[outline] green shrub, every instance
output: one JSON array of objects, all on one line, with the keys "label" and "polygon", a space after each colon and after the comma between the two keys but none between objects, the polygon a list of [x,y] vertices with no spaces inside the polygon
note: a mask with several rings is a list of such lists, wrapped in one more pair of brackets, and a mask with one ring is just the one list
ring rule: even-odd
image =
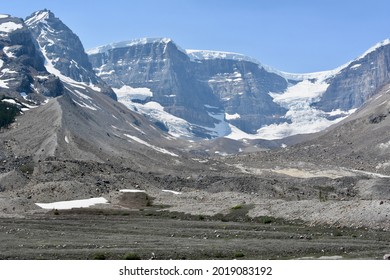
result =
[{"label": "green shrub", "polygon": [[243,208],[243,205],[242,204],[238,204],[238,205],[232,207],[231,209],[234,210],[238,210]]},{"label": "green shrub", "polygon": [[236,252],[234,256],[236,258],[241,258],[245,257],[244,253],[240,252]]},{"label": "green shrub", "polygon": [[127,260],[141,260],[141,259],[138,254],[134,253],[129,253],[125,255],[124,259]]},{"label": "green shrub", "polygon": [[11,123],[15,121],[15,118],[19,113],[20,112],[17,106],[16,105],[5,102],[0,101],[0,128],[4,127],[8,127]]},{"label": "green shrub", "polygon": [[32,174],[34,170],[34,164],[33,162],[29,162],[31,163],[22,164],[19,168],[20,171],[25,174]]},{"label": "green shrub", "polygon": [[93,257],[94,260],[106,260],[107,258],[105,254],[103,253],[95,253]]}]

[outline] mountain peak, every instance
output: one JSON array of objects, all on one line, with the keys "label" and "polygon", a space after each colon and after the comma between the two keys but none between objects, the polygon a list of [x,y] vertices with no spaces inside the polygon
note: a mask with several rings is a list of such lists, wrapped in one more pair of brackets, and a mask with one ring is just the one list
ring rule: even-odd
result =
[{"label": "mountain peak", "polygon": [[387,39],[386,39],[376,44],[370,48],[364,53],[359,57],[356,60],[362,59],[363,58],[369,54],[377,50],[382,47],[389,45],[390,45],[390,38],[389,38]]},{"label": "mountain peak", "polygon": [[28,17],[26,18],[25,23],[30,26],[36,24],[40,22],[46,21],[46,20],[51,18],[55,18],[55,15],[51,11],[47,9],[43,9],[35,12]]}]

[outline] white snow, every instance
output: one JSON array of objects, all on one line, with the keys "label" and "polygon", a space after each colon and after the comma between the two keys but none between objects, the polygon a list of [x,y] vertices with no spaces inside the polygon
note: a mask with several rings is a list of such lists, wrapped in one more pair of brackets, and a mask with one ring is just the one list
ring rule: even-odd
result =
[{"label": "white snow", "polygon": [[179,195],[183,193],[171,190],[162,190],[162,192],[171,193],[177,195]]},{"label": "white snow", "polygon": [[5,14],[0,14],[0,19],[8,18],[10,16]]},{"label": "white snow", "polygon": [[[230,124],[231,132],[226,138],[235,139],[265,139],[269,140],[285,138],[292,135],[301,134],[314,133],[323,130],[332,125],[342,120],[355,111],[357,109],[352,109],[348,111],[335,110],[331,112],[325,112],[311,107],[310,104],[318,100],[329,86],[324,79],[318,79],[313,82],[306,79],[290,87],[282,94],[270,93],[275,102],[288,110],[285,116],[290,122],[286,122],[279,124],[273,124],[261,127],[256,134],[248,134],[235,127]],[[333,120],[328,120],[327,117],[340,115],[340,117]]]},{"label": "white snow", "polygon": [[93,100],[92,98],[84,94],[77,90],[74,90],[74,94],[75,93],[80,97],[83,99],[89,100]]},{"label": "white snow", "polygon": [[[40,44],[41,51],[45,59],[45,66],[48,72],[56,76],[61,80],[72,85],[72,86],[77,87],[83,89],[89,88],[95,91],[101,92],[100,91],[102,90],[100,88],[96,86],[91,83],[88,84],[81,82],[76,81],[64,75],[57,69],[55,67],[52,60],[47,56],[46,46],[42,47]],[[42,30],[40,36],[45,36],[46,32],[46,31]]]},{"label": "white snow", "polygon": [[235,60],[242,61],[246,61],[254,63],[259,65],[262,66],[260,62],[257,60],[251,57],[238,53],[221,51],[207,50],[199,50],[187,49],[186,52],[192,61],[202,60],[223,59]]},{"label": "white snow", "polygon": [[15,58],[17,57],[13,54],[14,53],[10,51],[10,47],[7,46],[3,48],[4,53],[10,58]]},{"label": "white snow", "polygon": [[13,22],[9,21],[11,22],[7,22],[0,24],[0,32],[7,33],[9,33],[19,29],[23,28],[23,25],[18,23]]},{"label": "white snow", "polygon": [[79,200],[64,201],[49,203],[34,203],[38,206],[44,209],[55,209],[62,210],[76,208],[87,208],[93,206],[97,204],[107,204],[108,202],[105,198],[101,197],[99,198],[94,198]]},{"label": "white snow", "polygon": [[81,101],[79,101],[79,102],[73,99],[72,100],[73,102],[79,106],[85,108],[92,110],[94,110],[94,111],[98,109],[97,107],[93,106],[91,106]]},{"label": "white snow", "polygon": [[[159,121],[163,123],[169,130],[169,134],[174,137],[178,137],[191,138],[192,136],[189,130],[190,130],[191,125],[185,120],[168,113],[164,111],[164,107],[158,103],[154,101],[148,102],[145,104],[136,103],[131,100],[133,95],[133,87],[127,95],[125,91],[120,91],[120,89],[112,88],[118,97],[118,101],[125,105],[130,109],[138,112],[147,116],[151,119],[155,121]],[[123,86],[122,89],[126,89]]]},{"label": "white snow", "polygon": [[131,189],[121,189],[120,192],[125,193],[145,193],[145,190]]},{"label": "white snow", "polygon": [[375,51],[379,48],[390,44],[390,39],[386,39],[376,44],[370,48],[364,53],[359,57],[355,60],[359,60],[363,58],[369,54]]},{"label": "white snow", "polygon": [[3,67],[4,63],[4,61],[0,59],[0,69]]},{"label": "white snow", "polygon": [[69,144],[70,143],[68,138],[69,137],[65,136],[65,142]]},{"label": "white snow", "polygon": [[139,143],[155,150],[161,153],[167,154],[176,157],[178,157],[178,155],[167,150],[159,147],[153,146],[155,145],[150,144],[143,140],[135,136],[130,135],[126,134],[123,134],[127,137]]},{"label": "white snow", "polygon": [[13,99],[3,99],[0,101],[6,102],[12,104],[19,104]]},{"label": "white snow", "polygon": [[356,64],[352,66],[351,65],[350,69],[356,69],[360,67],[362,65],[360,64]]},{"label": "white snow", "polygon": [[8,80],[1,80],[0,78],[0,88],[9,88],[8,84],[7,83]]},{"label": "white snow", "polygon": [[160,43],[167,44],[172,41],[171,39],[167,38],[139,38],[141,39],[136,39],[128,41],[125,41],[97,47],[89,50],[87,50],[87,54],[90,55],[101,53],[105,53],[112,49],[129,47],[137,45],[142,45],[152,43]]},{"label": "white snow", "polygon": [[46,11],[37,11],[39,12],[35,12],[34,16],[25,21],[26,24],[30,26],[34,24],[39,22],[44,21],[49,17],[49,13]]},{"label": "white snow", "polygon": [[118,98],[123,97],[129,98],[132,100],[137,99],[143,101],[150,97],[153,97],[153,95],[152,91],[148,88],[135,88],[125,85],[120,88],[113,88],[113,89],[117,95]]},{"label": "white snow", "polygon": [[236,113],[235,114],[231,114],[225,113],[225,116],[226,120],[232,120],[239,119],[241,117],[240,114]]}]

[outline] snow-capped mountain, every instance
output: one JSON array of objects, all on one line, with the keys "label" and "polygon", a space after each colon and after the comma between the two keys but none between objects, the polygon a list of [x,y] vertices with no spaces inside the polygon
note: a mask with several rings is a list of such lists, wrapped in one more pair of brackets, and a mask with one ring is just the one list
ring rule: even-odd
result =
[{"label": "snow-capped mountain", "polygon": [[0,15],[0,96],[3,95],[14,98],[17,98],[28,106],[36,104],[40,104],[46,101],[48,97],[54,97],[63,94],[63,89],[62,85],[57,77],[48,73],[44,66],[44,61],[40,52],[35,45],[35,41],[26,25],[21,19],[5,15]]},{"label": "snow-capped mountain", "polygon": [[102,93],[107,95],[116,100],[115,93],[98,77],[93,72],[92,67],[84,50],[84,48],[78,36],[71,31],[67,26],[50,11],[46,10],[42,10],[34,13],[30,16],[26,18],[25,22],[36,41],[38,46],[41,51],[45,61],[45,66],[48,71],[58,77],[65,77],[69,78],[73,81],[87,85]]},{"label": "snow-capped mountain", "polygon": [[[268,92],[283,92],[287,87],[287,80],[273,73],[268,72],[253,62],[246,59],[235,60],[230,58],[212,59],[204,59],[205,53],[194,52],[188,53],[176,45],[172,40],[165,38],[158,39],[141,39],[103,46],[88,51],[90,59],[97,74],[105,81],[113,87],[116,92],[121,91],[122,100],[127,97],[127,104],[145,113],[145,107],[153,107],[154,121],[158,121],[170,131],[186,130],[185,136],[191,135],[206,138],[211,138],[229,135],[232,130],[231,123],[250,133],[255,131],[263,125],[279,122],[286,110],[274,102]],[[140,100],[138,94],[148,88],[150,93]],[[125,89],[131,89],[125,98]]]},{"label": "snow-capped mountain", "polygon": [[356,110],[384,84],[389,80],[388,40],[375,46],[355,60],[333,70],[315,73],[298,74],[286,73],[261,64],[256,59],[240,54],[220,51],[184,50],[167,38],[155,39],[145,38],[137,40],[123,42],[100,47],[87,51],[96,73],[121,94],[120,101],[150,117],[173,135],[189,137],[196,135],[210,138],[222,136],[234,139],[278,139],[297,134],[318,132],[342,120]]},{"label": "snow-capped mountain", "polygon": [[36,162],[52,157],[66,159],[103,162],[112,158],[130,162],[132,166],[149,166],[155,162],[158,167],[161,161],[174,162],[179,155],[172,146],[177,147],[177,143],[170,145],[171,137],[152,124],[144,117],[117,102],[115,93],[93,71],[83,47],[76,35],[49,11],[44,10],[35,13],[25,21],[5,15],[0,15],[0,72],[0,99],[6,96],[4,101],[25,108],[11,128],[2,134],[2,141],[11,141],[14,145],[8,147],[12,150],[10,158],[14,159],[29,157]]}]

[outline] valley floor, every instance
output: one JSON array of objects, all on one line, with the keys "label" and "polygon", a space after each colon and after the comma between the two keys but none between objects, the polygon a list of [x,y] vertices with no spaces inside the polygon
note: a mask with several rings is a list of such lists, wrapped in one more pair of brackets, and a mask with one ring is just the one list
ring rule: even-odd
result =
[{"label": "valley floor", "polygon": [[157,208],[146,208],[142,210],[85,209],[53,211],[45,213],[37,213],[21,218],[0,218],[0,259],[202,259],[299,259],[303,258],[326,259],[381,259],[390,250],[390,235],[384,231],[360,228],[340,228],[325,226],[317,226],[309,227],[299,222],[287,222],[283,220],[264,217],[252,219],[247,216],[248,207],[238,208],[225,215],[204,216],[165,211]]}]

